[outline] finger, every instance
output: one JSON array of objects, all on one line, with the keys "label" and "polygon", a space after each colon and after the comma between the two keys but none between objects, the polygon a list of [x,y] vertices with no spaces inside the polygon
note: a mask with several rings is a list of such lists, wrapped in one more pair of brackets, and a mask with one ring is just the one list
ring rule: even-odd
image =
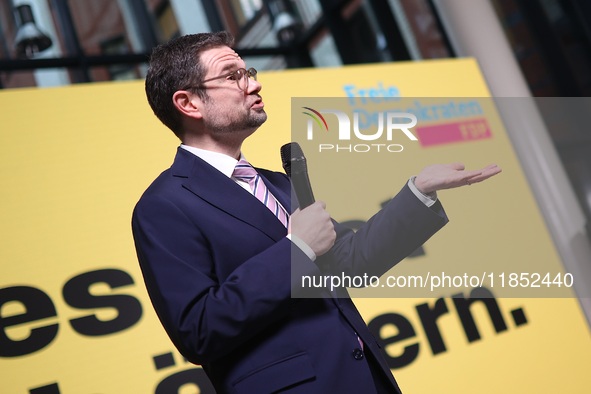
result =
[{"label": "finger", "polygon": [[482,175],[486,175],[487,179],[488,178],[502,172],[502,169],[496,165],[491,167]]},{"label": "finger", "polygon": [[483,170],[471,170],[469,171],[462,171],[457,174],[459,174],[459,178],[457,178],[461,181],[466,181],[479,176],[483,174]]},{"label": "finger", "polygon": [[499,172],[500,172],[501,169],[496,164],[492,164],[485,167],[480,170],[482,174],[495,174]]},{"label": "finger", "polygon": [[455,163],[453,163],[449,164],[449,167],[455,170],[460,171],[464,170],[465,169],[465,165],[463,163],[457,162]]},{"label": "finger", "polygon": [[493,166],[495,167],[491,167],[484,171],[479,175],[468,179],[468,182],[473,183],[475,183],[483,181],[503,171],[502,170],[499,166]]},{"label": "finger", "polygon": [[502,170],[495,164],[491,164],[479,170],[467,171],[463,171],[463,179],[469,181],[470,183],[474,183],[479,182],[499,173]]},{"label": "finger", "polygon": [[489,170],[499,168],[497,164],[491,164],[487,166],[482,169],[483,170]]},{"label": "finger", "polygon": [[482,176],[487,178],[491,176],[495,175],[501,172],[503,170],[495,164],[491,165],[490,165],[484,168],[482,172]]}]

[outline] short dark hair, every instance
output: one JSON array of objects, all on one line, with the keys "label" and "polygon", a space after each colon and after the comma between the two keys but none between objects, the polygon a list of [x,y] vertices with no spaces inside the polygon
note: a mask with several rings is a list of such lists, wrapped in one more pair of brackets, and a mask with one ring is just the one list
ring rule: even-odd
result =
[{"label": "short dark hair", "polygon": [[[223,32],[193,34],[181,36],[154,48],[151,55],[145,82],[145,89],[148,101],[155,115],[178,136],[181,137],[181,115],[174,106],[172,100],[173,95],[177,90],[185,89],[189,86],[199,86],[202,82],[207,71],[201,63],[200,58],[201,53],[209,49],[224,46],[231,47],[234,43],[234,38],[227,32]],[[205,90],[196,89],[197,94],[203,99],[208,99]]]}]

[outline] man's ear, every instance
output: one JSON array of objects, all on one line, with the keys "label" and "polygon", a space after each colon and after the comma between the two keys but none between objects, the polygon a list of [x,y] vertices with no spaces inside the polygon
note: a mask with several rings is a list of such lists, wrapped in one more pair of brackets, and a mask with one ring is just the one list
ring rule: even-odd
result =
[{"label": "man's ear", "polygon": [[196,119],[201,119],[202,117],[201,109],[203,106],[203,102],[197,94],[187,91],[183,90],[179,90],[174,93],[172,98],[174,106],[183,114],[188,117]]}]

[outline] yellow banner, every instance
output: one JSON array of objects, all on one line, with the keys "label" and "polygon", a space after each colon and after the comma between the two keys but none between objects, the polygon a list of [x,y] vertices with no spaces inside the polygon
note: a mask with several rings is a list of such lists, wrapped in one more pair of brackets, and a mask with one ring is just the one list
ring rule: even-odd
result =
[{"label": "yellow banner", "polygon": [[[0,143],[0,176],[3,186],[0,231],[4,246],[0,251],[0,367],[4,377],[0,383],[1,393],[162,393],[211,392],[201,369],[185,362],[174,349],[157,320],[143,286],[130,231],[131,211],[142,192],[160,172],[170,165],[179,142],[152,114],[146,101],[141,80],[136,82],[81,85],[52,89],[26,89],[0,92],[2,113]],[[585,393],[591,382],[587,369],[591,356],[589,333],[576,299],[491,298],[472,302],[465,291],[450,291],[423,298],[356,298],[356,302],[373,331],[384,341],[390,364],[404,392],[505,393],[544,392]],[[471,188],[439,193],[452,222],[424,246],[424,255],[405,260],[400,266],[436,263],[443,271],[458,261],[499,261],[542,259],[558,270],[562,268],[516,158],[501,125],[491,125],[490,137],[426,146],[404,142],[405,150],[388,158],[391,169],[380,176],[381,187],[386,176],[391,186],[362,197],[344,198],[355,194],[350,190],[337,190],[323,178],[332,170],[310,172],[316,197],[327,202],[329,210],[338,220],[366,220],[388,196],[396,192],[409,176],[431,163],[459,161],[474,169],[496,161],[505,171],[493,180]],[[254,165],[281,170],[279,147],[291,139],[292,97],[353,97],[378,100],[393,96],[465,98],[489,96],[475,61],[467,59],[260,73],[269,121],[246,142],[245,152]],[[476,127],[465,135],[483,135]]]}]

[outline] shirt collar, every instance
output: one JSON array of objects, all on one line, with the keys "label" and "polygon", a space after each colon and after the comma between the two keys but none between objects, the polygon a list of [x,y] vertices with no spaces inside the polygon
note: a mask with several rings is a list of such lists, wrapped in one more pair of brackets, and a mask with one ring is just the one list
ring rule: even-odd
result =
[{"label": "shirt collar", "polygon": [[[229,178],[231,177],[234,171],[235,167],[238,162],[235,158],[222,153],[216,152],[211,151],[181,144],[180,148],[184,149],[200,158],[212,166],[225,175]],[[241,153],[241,159],[245,157]]]}]

